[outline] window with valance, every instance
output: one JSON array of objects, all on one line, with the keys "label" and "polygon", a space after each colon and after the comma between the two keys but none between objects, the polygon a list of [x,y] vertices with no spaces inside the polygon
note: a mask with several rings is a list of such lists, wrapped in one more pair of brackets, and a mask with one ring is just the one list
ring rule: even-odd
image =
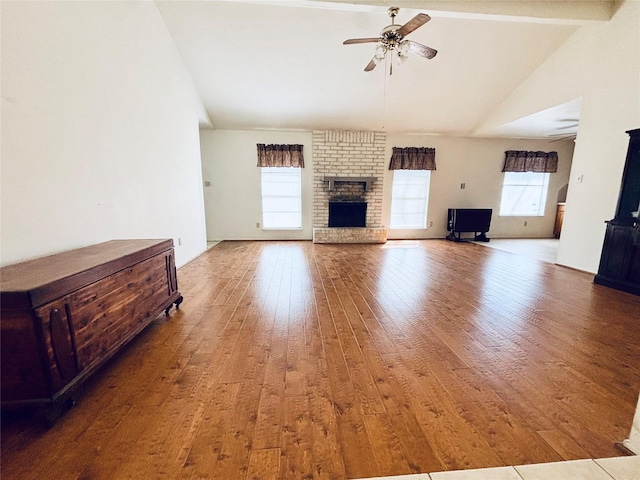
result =
[{"label": "window with valance", "polygon": [[435,148],[423,147],[393,147],[392,154],[389,166],[389,170],[436,170],[435,157]]},{"label": "window with valance", "polygon": [[505,162],[502,172],[526,172],[553,173],[557,172],[558,160],[558,154],[554,151],[550,152],[534,151],[517,151],[514,150],[505,152]]},{"label": "window with valance", "polygon": [[503,169],[504,174],[500,208],[500,216],[543,216],[545,212],[550,174],[557,172],[558,160],[558,152],[526,151],[511,150],[505,152],[505,161]]},{"label": "window with valance", "polygon": [[258,167],[293,167],[304,168],[303,145],[295,144],[285,145],[271,144],[267,145],[263,144],[257,144]]},{"label": "window with valance", "polygon": [[294,144],[290,145],[257,144],[258,163],[261,173],[262,221],[262,229],[297,229],[302,228],[302,179],[301,170],[304,166],[303,151],[303,145]]},{"label": "window with valance", "polygon": [[435,160],[435,148],[421,147],[394,147],[389,165],[389,169],[394,171],[393,176],[390,223],[390,229],[426,229],[430,178],[430,171],[436,169]]}]

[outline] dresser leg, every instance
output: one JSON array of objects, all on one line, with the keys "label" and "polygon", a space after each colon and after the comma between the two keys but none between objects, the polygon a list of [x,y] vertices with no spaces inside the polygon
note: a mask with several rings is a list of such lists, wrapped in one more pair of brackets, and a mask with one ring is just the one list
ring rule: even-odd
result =
[{"label": "dresser leg", "polygon": [[41,413],[42,419],[45,425],[48,429],[52,428],[63,413],[75,406],[75,399],[71,398],[67,398],[53,402],[50,406],[49,406],[44,409]]},{"label": "dresser leg", "polygon": [[179,306],[182,302],[183,301],[183,297],[181,296],[179,296],[176,300],[165,309],[165,316],[169,317],[169,313],[173,305],[175,304],[176,309],[179,310]]}]

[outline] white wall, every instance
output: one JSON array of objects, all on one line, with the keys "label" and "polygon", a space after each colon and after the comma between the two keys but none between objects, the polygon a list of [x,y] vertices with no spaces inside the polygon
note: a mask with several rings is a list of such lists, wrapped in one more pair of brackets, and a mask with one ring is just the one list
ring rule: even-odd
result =
[{"label": "white wall", "polygon": [[1,263],[6,264],[116,238],[166,238],[181,239],[182,246],[176,246],[176,260],[179,266],[206,249],[198,124],[207,117],[187,72],[154,2],[2,2],[2,96]]},{"label": "white wall", "polygon": [[[388,135],[387,140],[387,158],[391,157],[392,147],[436,147],[436,170],[431,172],[427,226],[433,221],[433,227],[425,230],[389,230],[388,238],[443,238],[446,234],[447,208],[493,208],[489,238],[547,238],[552,236],[559,192],[567,183],[572,160],[573,142],[567,141],[550,143],[546,141],[503,139],[481,139],[438,136],[400,135]],[[550,179],[544,217],[499,217],[499,210],[503,177],[502,171],[506,150],[557,151],[559,156],[558,172],[550,174]],[[385,188],[383,217],[385,224],[389,225],[393,172],[387,169],[384,182]],[[465,189],[461,189],[461,183],[465,183]]]},{"label": "white wall", "polygon": [[640,1],[627,0],[616,13],[611,21],[582,27],[524,82],[485,123],[479,130],[490,128],[579,97],[583,99],[579,130],[574,155],[562,237],[557,262],[581,270],[597,272],[605,229],[604,221],[613,218],[619,192],[628,139],[624,131],[640,127]]},{"label": "white wall", "polygon": [[[203,163],[203,180],[211,183],[205,190],[207,238],[213,240],[247,239],[252,240],[287,239],[312,239],[312,208],[313,178],[312,132],[249,131],[211,130],[201,130],[201,144]],[[272,144],[302,144],[305,163],[302,173],[302,190],[303,228],[298,230],[265,230],[255,225],[262,223],[261,192],[261,179],[260,170],[257,166],[257,143]]]},{"label": "white wall", "polygon": [[[433,222],[433,228],[409,231],[389,230],[389,238],[444,238],[446,234],[447,208],[494,208],[490,237],[552,237],[559,191],[567,184],[573,152],[573,142],[556,142],[504,139],[481,139],[435,136],[399,135],[387,135],[385,156],[387,165],[393,146],[427,146],[436,148],[437,171],[432,171],[428,220]],[[204,180],[211,182],[211,187],[205,187],[207,235],[210,240],[236,239],[312,239],[312,191],[313,183],[312,134],[308,132],[287,132],[203,130],[201,134]],[[306,167],[303,171],[303,229],[294,231],[280,230],[263,230],[255,225],[261,221],[260,170],[256,167],[256,143],[300,143],[304,145]],[[503,175],[504,151],[513,149],[528,150],[559,151],[559,171],[551,176],[545,213],[545,217],[502,217],[498,216]],[[385,168],[382,223],[389,225],[392,173]],[[459,189],[462,182],[466,183],[465,190]]]},{"label": "white wall", "polygon": [[626,447],[633,451],[635,454],[640,455],[640,398],[639,398],[636,409],[632,424],[630,431],[629,437],[623,443]]}]

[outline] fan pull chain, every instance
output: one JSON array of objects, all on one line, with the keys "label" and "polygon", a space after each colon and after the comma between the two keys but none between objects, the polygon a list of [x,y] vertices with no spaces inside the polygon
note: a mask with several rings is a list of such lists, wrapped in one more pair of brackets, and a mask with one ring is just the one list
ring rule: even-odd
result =
[{"label": "fan pull chain", "polygon": [[[386,110],[386,103],[387,83],[388,81],[385,74],[383,79],[384,83],[383,84],[383,99],[382,120],[382,130],[386,129],[385,128]],[[385,56],[385,62],[389,61],[388,60],[388,56]],[[385,71],[386,69],[386,64],[385,66]]]}]

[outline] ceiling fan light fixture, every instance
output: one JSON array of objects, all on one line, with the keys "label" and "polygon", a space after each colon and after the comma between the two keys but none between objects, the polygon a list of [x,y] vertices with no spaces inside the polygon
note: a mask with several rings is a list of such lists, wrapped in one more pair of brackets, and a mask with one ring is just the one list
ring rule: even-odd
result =
[{"label": "ceiling fan light fixture", "polygon": [[404,56],[408,56],[410,47],[409,41],[404,40],[399,44],[398,51],[399,55]]},{"label": "ceiling fan light fixture", "polygon": [[409,40],[405,40],[406,36],[429,21],[431,18],[428,14],[420,13],[403,25],[395,24],[395,18],[399,10],[396,6],[389,8],[388,13],[392,20],[391,25],[386,26],[381,32],[379,37],[360,38],[348,39],[343,42],[344,45],[366,43],[375,43],[376,45],[374,57],[367,65],[364,70],[367,72],[371,71],[386,57],[388,52],[392,54],[397,53],[399,60],[404,60],[408,57],[410,53],[418,55],[428,59],[434,58],[438,51],[431,48]]}]

